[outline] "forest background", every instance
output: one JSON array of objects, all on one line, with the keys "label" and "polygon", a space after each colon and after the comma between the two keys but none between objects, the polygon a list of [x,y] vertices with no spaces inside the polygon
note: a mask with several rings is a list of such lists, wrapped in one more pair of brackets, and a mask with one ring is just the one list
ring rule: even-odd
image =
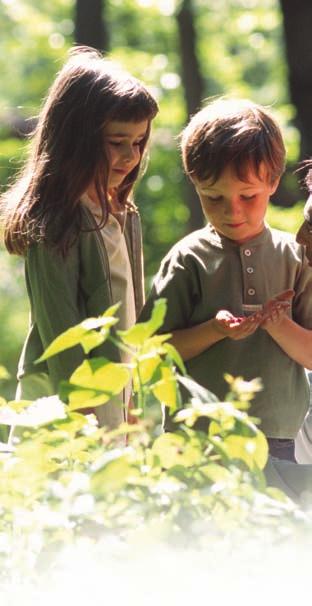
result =
[{"label": "forest background", "polygon": [[[146,83],[158,99],[160,112],[154,123],[148,167],[135,192],[135,198],[142,214],[147,290],[162,257],[174,242],[189,231],[201,226],[203,219],[195,193],[183,175],[178,145],[178,136],[189,116],[200,108],[205,98],[221,95],[247,97],[271,108],[283,129],[287,151],[287,168],[269,210],[269,221],[272,226],[295,232],[301,222],[303,202],[306,194],[302,185],[303,172],[295,173],[302,161],[312,156],[312,2],[306,0],[216,0],[56,0],[0,0],[0,70],[1,74],[0,107],[0,183],[3,191],[14,176],[27,152],[28,136],[33,128],[40,104],[72,43],[87,44],[101,50]],[[3,395],[10,399],[14,394],[16,365],[20,349],[27,330],[28,306],[24,285],[22,260],[8,255],[1,245],[0,250],[0,361],[12,375],[2,388]]]}]

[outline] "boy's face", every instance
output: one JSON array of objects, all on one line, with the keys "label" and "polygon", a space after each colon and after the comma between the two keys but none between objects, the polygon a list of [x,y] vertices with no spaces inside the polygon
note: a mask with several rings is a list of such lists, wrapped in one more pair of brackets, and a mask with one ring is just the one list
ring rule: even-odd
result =
[{"label": "boy's face", "polygon": [[279,178],[272,184],[267,179],[265,167],[260,172],[261,179],[254,173],[250,171],[245,181],[240,180],[230,165],[223,172],[215,184],[210,180],[198,181],[195,177],[193,181],[200,199],[204,214],[207,219],[215,228],[218,233],[241,244],[251,239],[262,231],[264,227],[264,219],[270,197],[278,187]]}]

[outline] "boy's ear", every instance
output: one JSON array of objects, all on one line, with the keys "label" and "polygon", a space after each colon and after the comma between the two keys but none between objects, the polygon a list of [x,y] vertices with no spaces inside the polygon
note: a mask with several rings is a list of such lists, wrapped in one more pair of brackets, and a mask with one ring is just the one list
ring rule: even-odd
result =
[{"label": "boy's ear", "polygon": [[273,195],[277,189],[280,182],[280,177],[279,177],[272,183],[271,188],[270,195]]}]

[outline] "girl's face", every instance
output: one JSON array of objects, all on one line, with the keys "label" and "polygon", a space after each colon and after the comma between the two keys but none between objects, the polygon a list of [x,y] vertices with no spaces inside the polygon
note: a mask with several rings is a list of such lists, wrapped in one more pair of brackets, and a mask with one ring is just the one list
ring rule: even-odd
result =
[{"label": "girl's face", "polygon": [[105,147],[109,161],[108,186],[108,190],[111,191],[120,185],[128,174],[138,165],[141,159],[141,145],[146,135],[148,127],[148,120],[136,123],[134,122],[110,121],[105,127],[104,132],[104,137]]}]

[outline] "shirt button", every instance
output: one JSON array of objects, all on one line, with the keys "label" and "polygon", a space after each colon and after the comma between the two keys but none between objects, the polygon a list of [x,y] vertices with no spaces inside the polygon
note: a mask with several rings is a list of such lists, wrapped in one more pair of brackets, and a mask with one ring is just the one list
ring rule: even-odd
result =
[{"label": "shirt button", "polygon": [[251,257],[251,250],[249,249],[245,249],[244,252],[245,256],[249,257],[250,255]]},{"label": "shirt button", "polygon": [[255,291],[256,292],[254,288],[249,288],[248,291],[248,295],[252,295],[251,296],[255,295]]},{"label": "shirt button", "polygon": [[248,272],[246,273],[252,274],[254,271],[255,270],[251,267],[247,267],[246,271]]}]

